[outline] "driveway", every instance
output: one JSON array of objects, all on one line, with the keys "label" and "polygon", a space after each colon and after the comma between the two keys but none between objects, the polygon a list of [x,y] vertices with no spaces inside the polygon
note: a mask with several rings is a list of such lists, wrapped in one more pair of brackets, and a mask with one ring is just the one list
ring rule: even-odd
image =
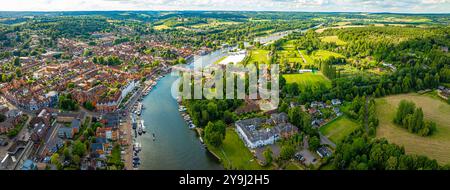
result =
[{"label": "driveway", "polygon": [[325,136],[320,133],[319,132],[320,138],[320,144],[323,144],[331,146],[332,148],[336,148],[336,144],[334,143]]},{"label": "driveway", "polygon": [[265,162],[265,158],[263,154],[263,153],[266,149],[268,147],[272,150],[272,156],[274,159],[279,157],[280,153],[280,148],[277,144],[268,145],[268,146],[260,147],[255,149],[255,153],[258,160]]},{"label": "driveway", "polygon": [[310,164],[315,165],[317,162],[317,158],[314,156],[315,155],[308,150],[304,149],[299,152],[301,156],[302,155],[305,159],[304,164],[307,165],[312,165]]}]

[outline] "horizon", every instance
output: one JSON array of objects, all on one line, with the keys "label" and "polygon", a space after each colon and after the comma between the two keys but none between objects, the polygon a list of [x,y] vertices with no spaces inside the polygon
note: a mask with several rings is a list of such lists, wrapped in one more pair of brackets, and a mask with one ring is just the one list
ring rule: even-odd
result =
[{"label": "horizon", "polygon": [[380,12],[372,12],[350,11],[290,11],[284,10],[286,11],[280,10],[279,11],[263,10],[259,11],[255,10],[155,10],[147,9],[149,10],[144,9],[140,10],[123,10],[117,9],[119,10],[110,9],[112,10],[71,10],[37,11],[31,11],[33,10],[28,11],[24,10],[25,11],[16,11],[0,10],[0,13],[52,13],[75,12],[260,12],[291,13],[349,13],[372,14],[394,14],[417,15],[425,15],[429,14],[440,15],[450,15],[450,12]]},{"label": "horizon", "polygon": [[247,11],[256,12],[320,12],[343,13],[397,13],[420,14],[450,14],[450,0],[402,0],[394,2],[375,0],[339,0],[335,1],[325,0],[248,0],[244,1],[236,0],[213,0],[205,1],[183,0],[176,0],[172,1],[166,0],[144,0],[140,1],[134,0],[94,0],[90,1],[82,0],[31,0],[11,1],[1,0],[3,5],[0,8],[0,12],[72,12],[95,11],[224,11],[243,12]]}]

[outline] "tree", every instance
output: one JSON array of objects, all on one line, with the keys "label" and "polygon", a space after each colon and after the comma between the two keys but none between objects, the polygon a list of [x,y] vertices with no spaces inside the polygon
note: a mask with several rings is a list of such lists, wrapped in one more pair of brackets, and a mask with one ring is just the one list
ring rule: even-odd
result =
[{"label": "tree", "polygon": [[424,119],[424,114],[422,110],[422,108],[416,108],[415,103],[403,100],[402,100],[399,105],[396,115],[394,119],[394,122],[404,128],[408,129],[409,132],[413,133],[418,134],[421,136],[428,136],[432,134],[435,130],[435,125],[437,125],[433,122],[425,122]]},{"label": "tree", "polygon": [[279,112],[282,112],[287,113],[289,108],[289,106],[286,102],[282,102],[282,103],[278,109]]},{"label": "tree", "polygon": [[267,147],[263,153],[263,157],[264,155],[266,165],[272,164],[271,163],[273,159],[272,154],[273,156],[273,153],[270,147]]},{"label": "tree", "polygon": [[71,159],[72,156],[70,151],[68,147],[64,147],[63,154],[64,152],[64,159],[66,160]]},{"label": "tree", "polygon": [[317,150],[319,148],[320,144],[320,139],[316,136],[314,136],[310,138],[308,142],[309,144],[309,149],[312,150]]},{"label": "tree", "polygon": [[60,158],[58,153],[54,153],[51,157],[50,159],[51,163],[55,165],[59,165],[60,163],[59,158]]},{"label": "tree", "polygon": [[0,113],[0,123],[5,121],[6,120],[6,116],[5,115]]},{"label": "tree", "polygon": [[227,109],[224,113],[224,120],[226,124],[230,124],[234,122],[234,118],[232,117],[234,117],[233,113],[228,110]]},{"label": "tree", "polygon": [[15,57],[13,60],[14,67],[15,65],[17,67],[21,65],[20,62],[20,58],[19,57]]},{"label": "tree", "polygon": [[302,121],[302,117],[300,107],[295,107],[290,109],[289,108],[288,115],[289,122],[298,127],[301,127]]},{"label": "tree", "polygon": [[62,94],[59,98],[58,102],[59,104],[59,108],[65,110],[74,111],[79,109],[79,107],[76,101],[73,99],[72,98],[71,94]]},{"label": "tree", "polygon": [[75,155],[75,157],[74,155],[72,159],[73,163],[75,163],[77,165],[79,165],[81,161],[81,158],[77,155]]},{"label": "tree", "polygon": [[396,170],[397,168],[398,163],[397,158],[398,157],[391,156],[387,161],[386,166],[386,170]]},{"label": "tree", "polygon": [[72,149],[72,153],[73,155],[77,155],[81,157],[84,156],[87,150],[87,148],[85,144],[79,140],[76,140],[74,144]]},{"label": "tree", "polygon": [[211,122],[208,122],[207,126],[205,128],[204,132],[204,136],[205,142],[216,147],[219,147],[222,143],[225,137],[225,131],[226,125],[221,121],[219,121],[215,123]]},{"label": "tree", "polygon": [[295,153],[295,149],[294,146],[290,145],[284,145],[281,147],[280,154],[280,159],[284,160],[288,160],[292,158],[293,157]]},{"label": "tree", "polygon": [[409,114],[410,114],[414,113],[415,105],[414,103],[409,101],[403,100],[402,100],[399,105],[398,109],[397,110],[396,116],[394,118],[394,123],[399,124],[401,124],[402,123],[404,118]]},{"label": "tree", "polygon": [[84,106],[87,110],[92,111],[96,108],[95,107],[92,102],[88,101],[84,103]]}]

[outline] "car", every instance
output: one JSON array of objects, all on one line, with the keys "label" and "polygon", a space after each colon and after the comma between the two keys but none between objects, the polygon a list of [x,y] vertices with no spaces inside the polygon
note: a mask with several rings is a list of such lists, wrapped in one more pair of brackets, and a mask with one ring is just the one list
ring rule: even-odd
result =
[{"label": "car", "polygon": [[297,159],[298,160],[300,161],[304,161],[305,160],[304,155],[303,157],[300,153],[296,153],[295,156]]},{"label": "car", "polygon": [[7,141],[1,140],[0,141],[0,146],[7,146],[9,143]]}]

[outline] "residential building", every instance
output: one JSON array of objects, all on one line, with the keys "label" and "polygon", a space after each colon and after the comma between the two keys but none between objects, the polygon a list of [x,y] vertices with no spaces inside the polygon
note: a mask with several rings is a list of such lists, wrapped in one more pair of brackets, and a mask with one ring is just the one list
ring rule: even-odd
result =
[{"label": "residential building", "polygon": [[287,118],[287,114],[283,113],[279,114],[272,114],[270,119],[259,118],[255,118],[243,120],[238,121],[235,123],[236,129],[239,135],[244,142],[246,146],[253,149],[254,148],[261,147],[266,145],[273,144],[280,138],[288,138],[294,134],[298,133],[298,128],[288,122]]}]

